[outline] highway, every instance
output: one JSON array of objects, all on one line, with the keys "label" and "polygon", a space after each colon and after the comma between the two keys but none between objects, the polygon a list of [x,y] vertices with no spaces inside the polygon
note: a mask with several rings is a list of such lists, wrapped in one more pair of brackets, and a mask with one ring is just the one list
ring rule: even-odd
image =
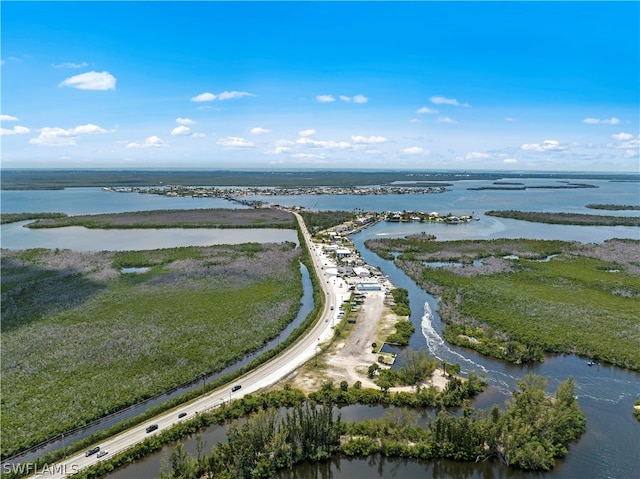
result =
[{"label": "highway", "polygon": [[[278,382],[317,354],[321,343],[329,339],[333,333],[332,329],[337,320],[339,305],[351,296],[347,285],[341,278],[327,272],[335,267],[334,261],[324,255],[319,247],[315,248],[300,214],[294,213],[299,224],[316,272],[326,298],[326,302],[321,317],[305,335],[281,354],[241,377],[225,387],[213,391],[186,404],[144,422],[111,438],[91,446],[99,446],[101,450],[105,450],[109,453],[102,458],[97,458],[96,453],[86,458],[85,451],[77,453],[61,462],[49,465],[46,469],[35,471],[38,476],[43,475],[53,478],[64,478],[101,460],[105,460],[112,456],[177,423],[191,418],[196,414],[218,407],[224,403],[241,397],[246,394],[257,392]],[[157,424],[159,429],[147,434],[145,429],[152,424]],[[232,391],[233,386],[242,386],[238,391]],[[181,413],[187,413],[183,418],[177,418]]]}]

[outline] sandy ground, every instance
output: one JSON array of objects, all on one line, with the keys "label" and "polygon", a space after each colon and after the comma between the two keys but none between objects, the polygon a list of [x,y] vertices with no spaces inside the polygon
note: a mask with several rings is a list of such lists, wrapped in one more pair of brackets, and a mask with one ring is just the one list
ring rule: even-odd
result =
[{"label": "sandy ground", "polygon": [[[367,291],[365,301],[361,306],[356,323],[351,333],[324,345],[323,352],[316,358],[299,369],[289,378],[293,386],[307,392],[311,392],[320,388],[323,382],[331,380],[337,385],[345,379],[351,387],[357,381],[361,382],[363,388],[379,388],[374,382],[367,377],[367,370],[370,365],[377,362],[379,354],[372,351],[372,343],[381,344],[387,336],[395,331],[394,324],[400,319],[407,318],[397,316],[385,302],[385,288],[394,288],[388,283],[383,283],[383,291]],[[427,386],[434,385],[439,389],[443,389],[447,381],[442,370],[436,370],[431,379],[424,384]],[[412,391],[415,387],[395,387],[390,391]]]}]

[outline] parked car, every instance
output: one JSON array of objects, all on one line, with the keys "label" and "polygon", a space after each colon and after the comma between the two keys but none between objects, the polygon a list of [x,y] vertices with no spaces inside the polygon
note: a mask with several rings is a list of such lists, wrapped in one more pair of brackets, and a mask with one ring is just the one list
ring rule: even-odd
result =
[{"label": "parked car", "polygon": [[158,429],[158,425],[156,424],[152,424],[146,428],[146,433],[150,433]]},{"label": "parked car", "polygon": [[186,416],[188,414],[184,412],[182,414],[181,412],[178,416],[178,418],[182,418]]},{"label": "parked car", "polygon": [[88,457],[94,454],[95,454],[100,451],[100,447],[98,446],[95,447],[86,451],[85,456]]},{"label": "parked car", "polygon": [[232,387],[231,391],[234,392],[239,390],[240,388],[241,390],[241,385],[236,385]]},{"label": "parked car", "polygon": [[109,453],[107,452],[109,451],[103,450],[101,451],[97,454],[97,458],[100,458],[105,456]]}]

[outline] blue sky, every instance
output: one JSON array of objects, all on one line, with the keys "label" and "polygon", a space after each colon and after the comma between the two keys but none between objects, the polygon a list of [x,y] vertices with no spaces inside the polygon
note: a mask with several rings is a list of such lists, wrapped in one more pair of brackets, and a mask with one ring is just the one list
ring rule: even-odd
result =
[{"label": "blue sky", "polygon": [[17,2],[1,2],[2,167],[84,168],[101,167],[325,169],[480,169],[638,172],[639,168],[640,3],[632,2]]}]

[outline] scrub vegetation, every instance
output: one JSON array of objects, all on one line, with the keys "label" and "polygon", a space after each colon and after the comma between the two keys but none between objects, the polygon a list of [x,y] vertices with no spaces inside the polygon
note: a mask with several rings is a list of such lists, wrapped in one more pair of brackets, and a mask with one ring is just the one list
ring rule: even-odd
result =
[{"label": "scrub vegetation", "polygon": [[[214,446],[209,454],[204,453],[204,445],[198,447],[197,457],[186,452],[181,444],[173,448],[161,477],[190,479],[203,477],[256,479],[272,477],[278,469],[290,468],[303,461],[322,461],[336,453],[348,456],[364,456],[379,454],[389,457],[431,459],[444,458],[461,461],[478,461],[496,458],[510,467],[529,470],[550,470],[556,459],[567,454],[569,444],[585,431],[585,418],[574,396],[574,384],[571,378],[561,383],[552,398],[544,392],[548,381],[540,376],[528,375],[518,381],[518,389],[502,411],[496,404],[491,410],[475,410],[466,401],[460,415],[439,406],[435,414],[425,414],[425,406],[410,398],[421,393],[385,393],[353,387],[334,388],[332,384],[326,385],[312,397],[289,387],[255,396],[249,395],[217,410],[205,413],[153,436],[130,449],[94,465],[74,476],[80,478],[96,478],[162,447],[166,443],[197,432],[204,427],[234,420],[227,434],[228,441]],[[340,394],[379,398],[378,403],[403,406],[392,408],[381,418],[351,423],[343,422],[334,407],[334,400]],[[251,414],[241,425],[236,419]]]},{"label": "scrub vegetation", "polygon": [[[34,249],[21,251],[2,250],[2,430],[2,456],[6,457],[49,438],[117,410],[220,369],[261,346],[285,327],[297,314],[302,293],[300,266],[301,250],[292,243],[270,244],[252,244],[180,248],[147,251],[84,253],[61,250]],[[124,273],[122,268],[145,268],[136,273]]]},{"label": "scrub vegetation", "polygon": [[238,209],[229,209],[217,208],[215,209],[176,210],[163,210],[87,215],[44,217],[37,213],[36,220],[26,226],[30,228],[54,228],[72,226],[80,226],[88,228],[110,229],[171,228],[275,228],[296,229],[295,217],[289,212],[283,210],[266,208]]},{"label": "scrub vegetation", "polygon": [[604,226],[640,226],[640,216],[612,216],[570,213],[536,212],[528,212],[511,210],[499,211],[492,210],[485,213],[486,215],[535,222],[552,224],[573,225]]},{"label": "scrub vegetation", "polygon": [[[410,238],[406,239],[379,239],[367,241],[367,246],[382,257],[391,258],[398,254],[394,262],[427,291],[439,297],[439,314],[446,323],[443,334],[449,342],[474,349],[491,356],[517,363],[544,360],[544,353],[573,353],[634,370],[640,370],[640,325],[637,320],[640,307],[640,240],[611,240],[598,244],[542,240],[515,239],[440,242]],[[457,263],[442,267],[432,267],[428,264],[436,261]]]},{"label": "scrub vegetation", "polygon": [[309,231],[313,234],[316,232],[326,230],[356,218],[356,216],[353,212],[343,211],[319,211],[315,212],[307,211],[301,211],[300,213]]}]

